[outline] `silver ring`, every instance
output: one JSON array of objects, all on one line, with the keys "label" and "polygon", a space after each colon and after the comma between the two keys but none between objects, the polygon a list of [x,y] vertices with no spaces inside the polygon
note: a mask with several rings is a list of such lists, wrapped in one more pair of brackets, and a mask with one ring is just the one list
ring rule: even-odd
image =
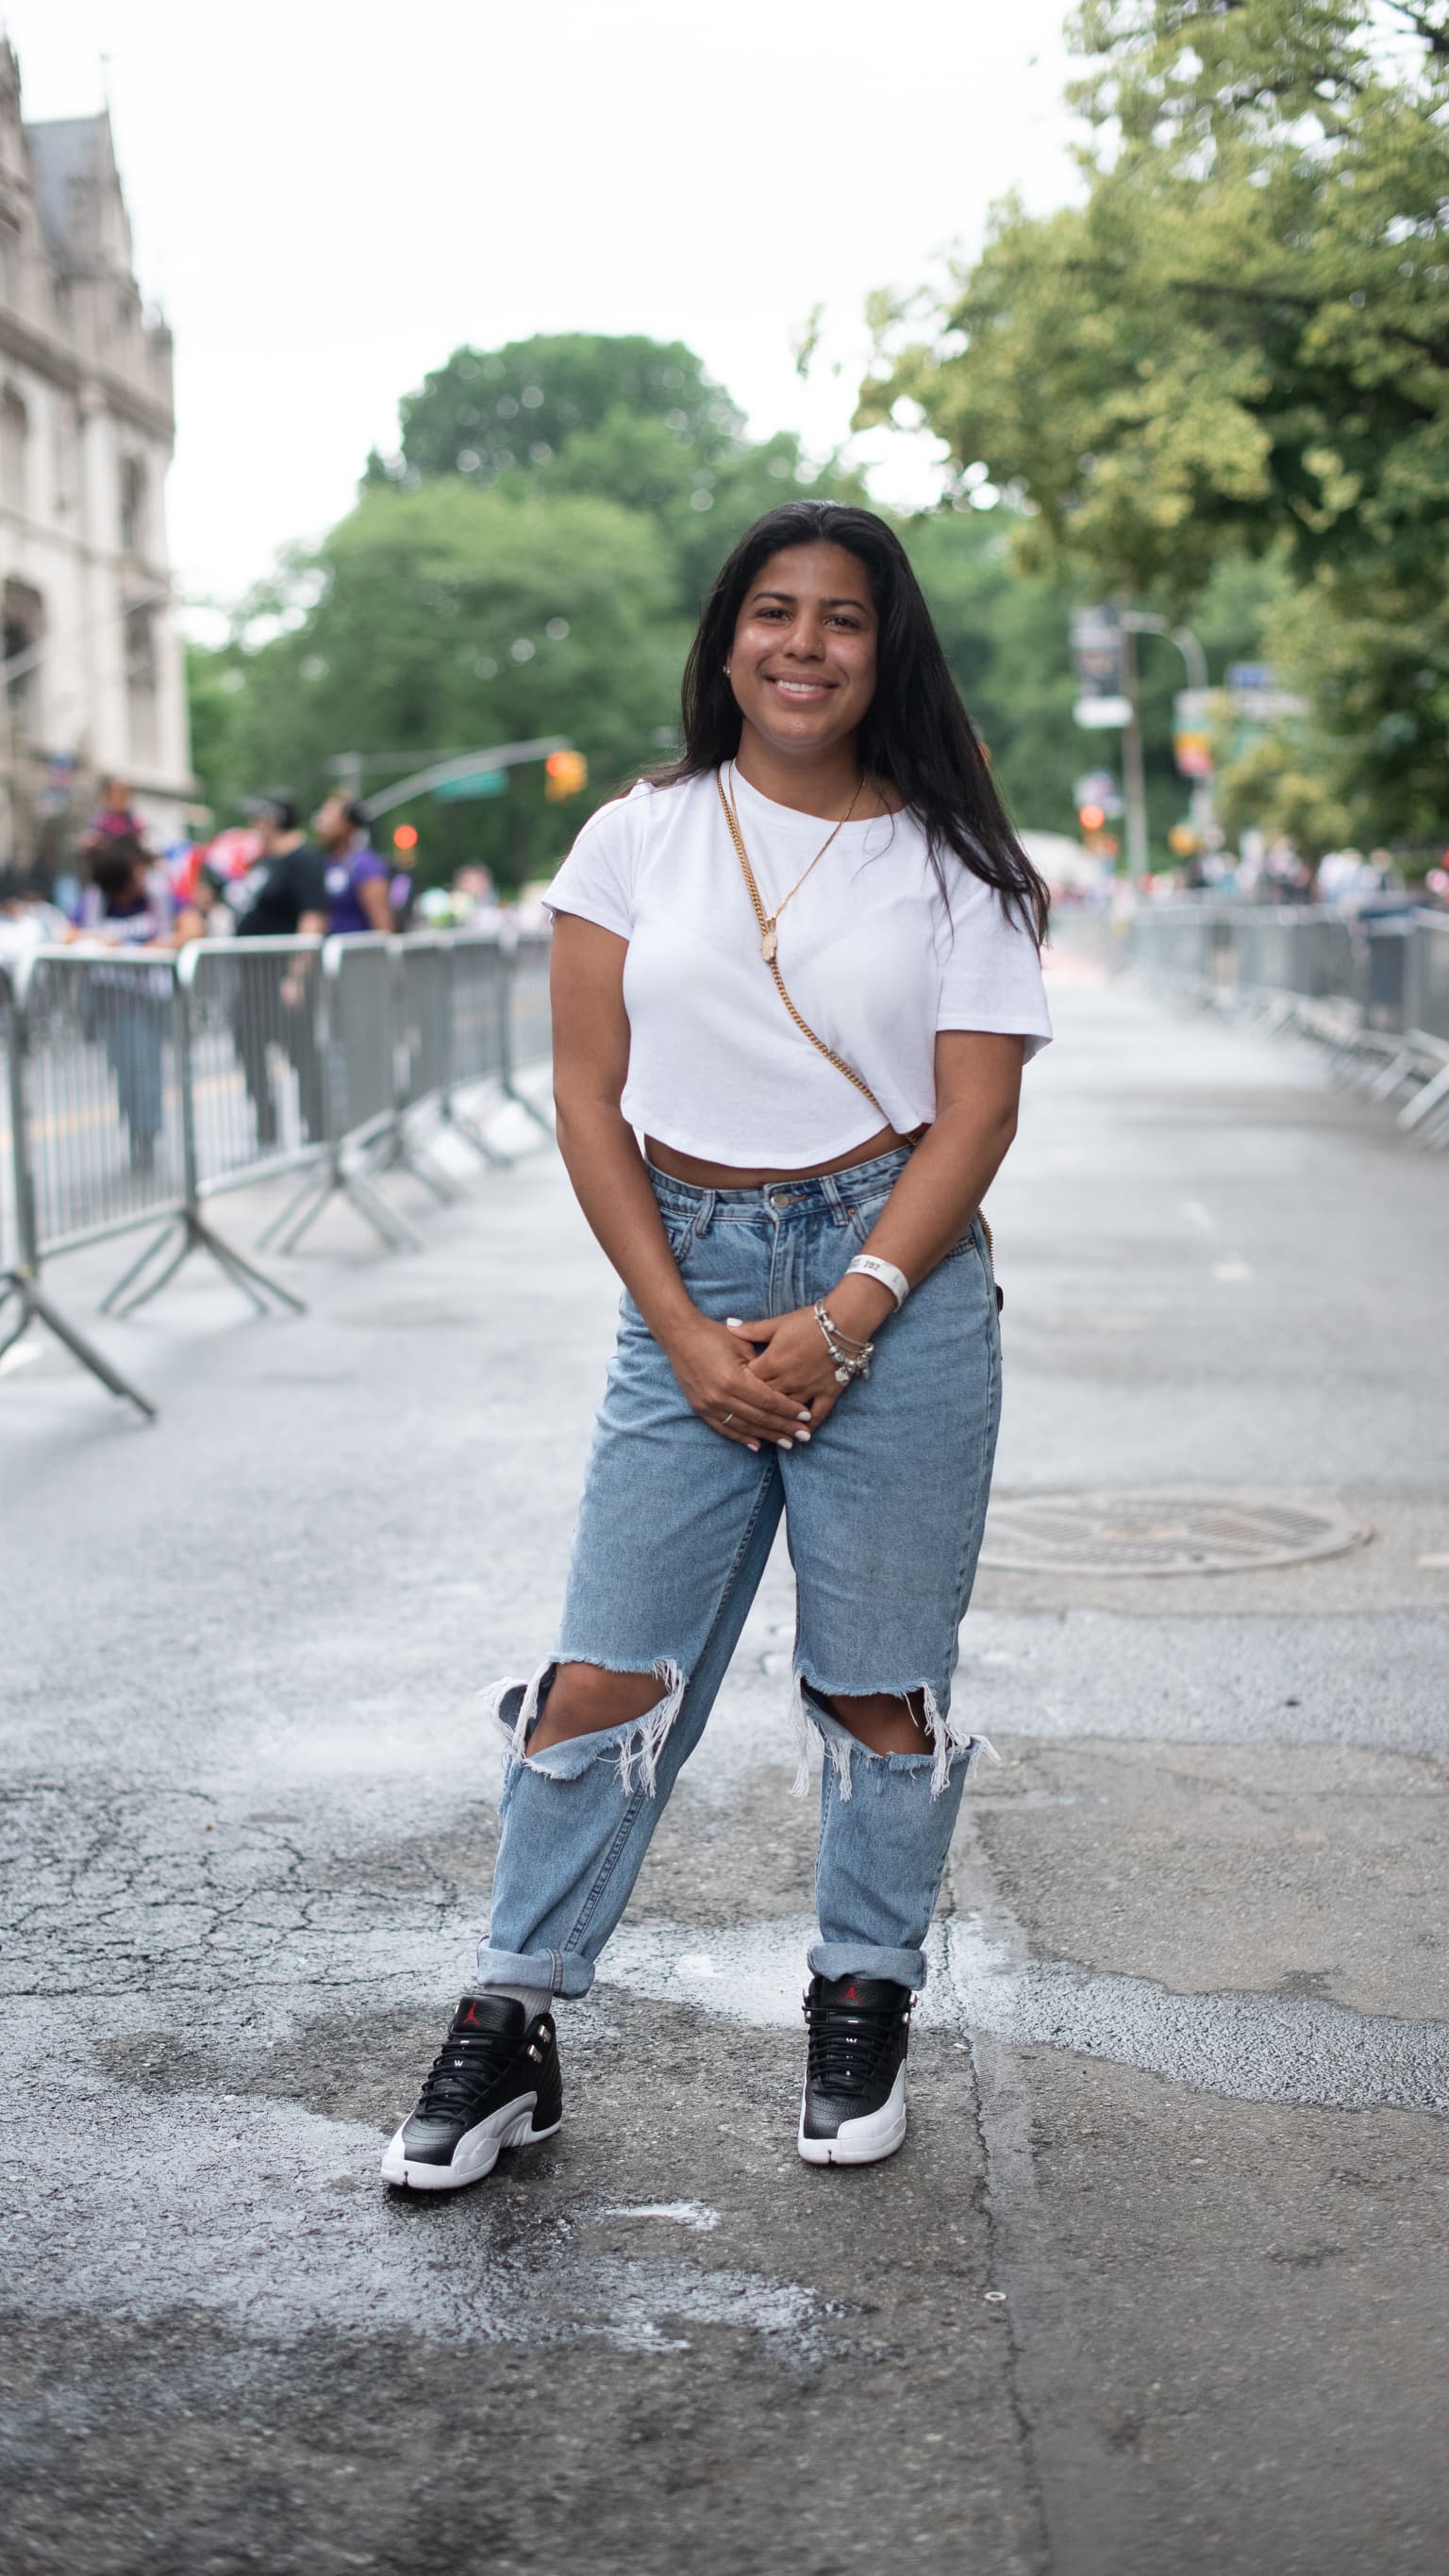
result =
[{"label": "silver ring", "polygon": [[722,1427],[727,1426],[734,1418],[733,1412],[727,1412],[723,1419]]}]

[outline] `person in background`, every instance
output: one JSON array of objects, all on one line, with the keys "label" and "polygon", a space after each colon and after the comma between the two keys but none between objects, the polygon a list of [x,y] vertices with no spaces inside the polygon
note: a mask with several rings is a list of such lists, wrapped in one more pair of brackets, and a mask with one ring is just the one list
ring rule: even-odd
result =
[{"label": "person in background", "polygon": [[[278,1142],[279,1126],[269,1049],[272,1041],[280,1042],[297,1075],[299,1120],[305,1138],[317,1138],[323,1131],[322,1074],[308,992],[312,959],[249,959],[236,978],[232,1019],[234,1039],[254,1111],[258,1147],[269,1148]],[[325,936],[329,925],[327,862],[322,851],[307,841],[291,798],[280,791],[252,800],[246,809],[262,842],[259,855],[243,879],[223,890],[239,938],[294,939]]]},{"label": "person in background", "polygon": [[391,931],[393,924],[385,864],[369,841],[367,812],[361,803],[336,791],[329,795],[313,819],[313,827],[326,859],[326,887],[329,907],[328,928],[332,935]]},{"label": "person in background", "polygon": [[492,872],[480,861],[459,866],[453,881],[453,925],[475,931],[496,929],[501,922],[502,912]]},{"label": "person in background", "polygon": [[326,931],[329,902],[326,880],[327,861],[321,851],[307,841],[291,798],[277,791],[249,801],[246,810],[261,841],[258,856],[243,878],[223,889],[234,918],[238,937],[322,936]]},{"label": "person in background", "polygon": [[[87,998],[94,1004],[93,1031],[103,1040],[115,1080],[119,1110],[127,1130],[132,1169],[143,1173],[153,1168],[164,1113],[164,1047],[170,1020],[172,986],[170,974],[134,963],[97,966]],[[190,908],[174,913],[164,889],[158,889],[152,858],[138,839],[117,834],[92,853],[87,922],[70,933],[70,941],[130,952],[171,951],[201,934],[200,916]]]},{"label": "person in background", "polygon": [[414,872],[417,854],[415,849],[395,849],[391,860],[391,873],[387,881],[387,888],[393,928],[400,933],[411,927],[418,894]]},{"label": "person in background", "polygon": [[131,807],[129,783],[114,777],[105,783],[101,808],[80,836],[79,849],[88,856],[116,841],[140,843],[143,826]]}]

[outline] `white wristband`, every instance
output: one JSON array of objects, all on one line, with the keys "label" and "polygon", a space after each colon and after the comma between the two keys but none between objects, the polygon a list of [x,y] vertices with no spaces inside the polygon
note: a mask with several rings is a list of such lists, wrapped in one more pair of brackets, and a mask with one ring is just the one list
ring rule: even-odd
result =
[{"label": "white wristband", "polygon": [[905,1275],[897,1266],[871,1255],[857,1255],[848,1265],[846,1275],[857,1273],[870,1277],[890,1290],[894,1298],[897,1311],[903,1306],[909,1293],[909,1283]]}]

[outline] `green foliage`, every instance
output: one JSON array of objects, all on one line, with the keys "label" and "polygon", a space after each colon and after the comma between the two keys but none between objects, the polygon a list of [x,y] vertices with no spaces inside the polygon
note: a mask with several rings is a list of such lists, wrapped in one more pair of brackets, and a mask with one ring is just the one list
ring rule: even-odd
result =
[{"label": "green foliage", "polygon": [[[1011,812],[1022,826],[1075,832],[1074,782],[1085,772],[1115,763],[1117,737],[1094,737],[1075,726],[1072,711],[1077,689],[1069,651],[1070,610],[1085,595],[1080,584],[1020,571],[1014,562],[1013,512],[1001,506],[988,511],[949,509],[905,521],[900,530],[940,633],[958,687],[991,756],[995,777]],[[1173,700],[1184,679],[1180,655],[1170,642],[1144,636],[1139,643],[1140,695],[1151,829],[1158,843],[1185,812],[1187,794],[1172,757]],[[1215,661],[1259,659],[1265,624],[1284,586],[1277,566],[1233,563],[1215,575],[1194,612],[1197,631]]]},{"label": "green foliage", "polygon": [[1313,860],[1350,839],[1350,815],[1328,786],[1310,745],[1286,727],[1263,735],[1220,773],[1217,790],[1217,809],[1227,829],[1236,835],[1248,824],[1290,840],[1301,855]]},{"label": "green foliage", "polygon": [[329,758],[343,751],[417,753],[564,732],[590,757],[592,799],[546,808],[534,777],[518,773],[505,805],[420,806],[421,880],[448,873],[461,855],[482,855],[509,881],[561,852],[592,803],[662,753],[677,721],[679,671],[701,599],[730,545],[764,509],[798,491],[856,497],[859,487],[834,473],[811,475],[792,435],[747,443],[741,414],[684,345],[574,334],[531,339],[492,353],[461,349],[402,404],[403,453],[392,465],[370,458],[357,507],[313,556],[293,556],[242,605],[234,640],[219,654],[193,654],[196,759],[213,806],[225,813],[259,782],[281,780],[310,803],[330,784]]},{"label": "green foliage", "polygon": [[206,792],[212,796],[219,784],[225,794],[244,756],[239,743],[240,713],[236,700],[245,676],[237,669],[239,658],[234,649],[211,650],[189,642],[184,653],[192,765]]},{"label": "green foliage", "polygon": [[[311,604],[281,603],[282,632],[226,648],[225,668],[243,676],[210,790],[223,807],[256,781],[282,780],[303,800],[319,798],[330,782],[328,755],[349,750],[395,753],[398,772],[435,750],[484,746],[564,731],[589,757],[596,801],[652,757],[676,710],[678,669],[687,634],[675,613],[673,564],[656,530],[637,514],[596,498],[476,490],[456,476],[398,493],[367,490],[305,569]],[[484,856],[507,881],[562,852],[587,806],[545,807],[536,774],[519,773],[508,800],[497,805],[422,806],[413,817],[423,835],[421,881],[448,874],[462,855]],[[371,768],[366,783],[379,787],[388,773]]]},{"label": "green foliage", "polygon": [[680,610],[693,618],[719,564],[739,534],[763,511],[794,492],[820,497],[861,497],[859,485],[830,468],[821,476],[805,468],[797,439],[784,433],[756,445],[745,441],[743,417],[688,347],[635,337],[545,335],[490,353],[462,349],[402,404],[403,444],[396,460],[368,459],[367,482],[404,489],[444,476],[551,494],[595,495],[654,517],[676,559]]},{"label": "green foliage", "polygon": [[545,465],[574,437],[600,432],[612,416],[660,426],[681,449],[706,465],[739,445],[744,420],[726,393],[706,377],[700,359],[682,343],[662,344],[642,336],[539,335],[492,352],[463,347],[400,404],[400,457],[389,465],[374,453],[366,468],[369,481],[410,480],[456,473],[484,484],[507,472]]},{"label": "green foliage", "polygon": [[1386,11],[1356,0],[1094,0],[1078,14],[1078,45],[1095,57],[1076,94],[1097,138],[1084,158],[1085,202],[1042,219],[1002,206],[981,259],[913,341],[904,311],[889,317],[881,364],[862,392],[861,422],[884,418],[903,398],[920,406],[963,470],[979,462],[1019,505],[1015,549],[1022,566],[1129,591],[1170,611],[1190,606],[1232,552],[1271,556],[1308,596],[1278,619],[1275,642],[1318,696],[1324,727],[1309,760],[1374,805],[1379,831],[1421,832],[1449,801],[1449,554],[1443,496],[1449,463],[1449,7],[1441,0]]}]

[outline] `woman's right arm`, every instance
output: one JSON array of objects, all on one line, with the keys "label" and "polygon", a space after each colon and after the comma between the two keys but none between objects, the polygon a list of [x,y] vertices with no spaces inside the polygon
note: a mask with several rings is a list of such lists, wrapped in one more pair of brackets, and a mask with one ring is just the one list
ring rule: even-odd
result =
[{"label": "woman's right arm", "polygon": [[672,1255],[642,1154],[619,1108],[628,1068],[629,1028],[622,994],[627,940],[575,915],[556,915],[551,966],[554,1089],[559,1146],[577,1198],[591,1229],[668,1358],[689,1404],[716,1430],[753,1448],[763,1438],[793,1437],[802,1413],[797,1401],[753,1374],[754,1351],[694,1307]]}]

